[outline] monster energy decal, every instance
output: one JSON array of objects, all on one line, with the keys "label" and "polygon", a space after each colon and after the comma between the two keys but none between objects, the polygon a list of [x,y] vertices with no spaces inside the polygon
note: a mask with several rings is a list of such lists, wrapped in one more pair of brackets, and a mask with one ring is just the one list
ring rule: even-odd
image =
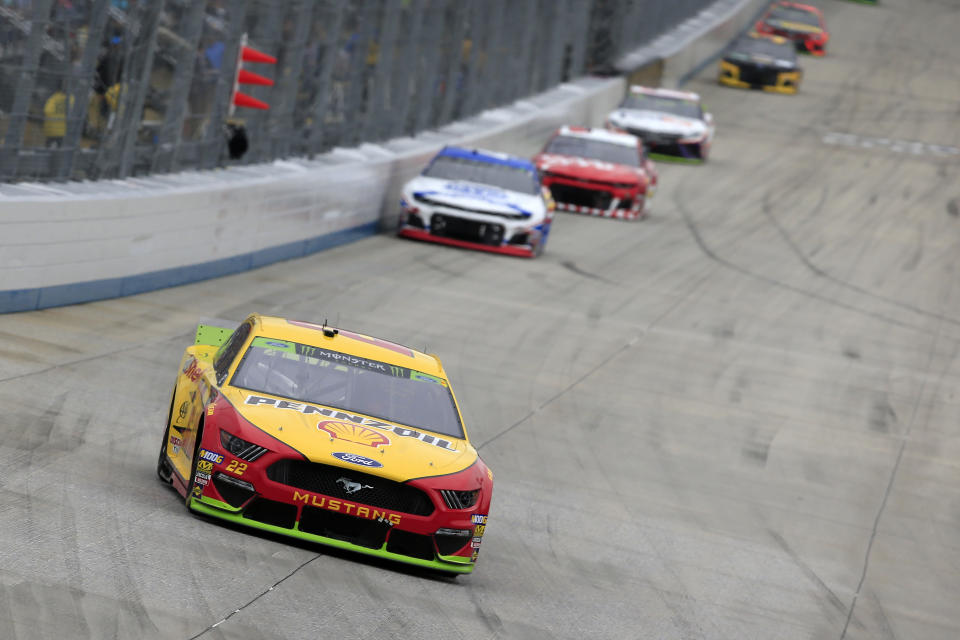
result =
[{"label": "monster energy decal", "polygon": [[445,386],[445,381],[436,377],[414,371],[405,367],[389,364],[352,355],[289,341],[261,337],[257,337],[253,341],[251,346],[292,355],[318,359],[335,364],[340,364],[360,368],[385,374],[395,377],[428,381],[437,383]]}]

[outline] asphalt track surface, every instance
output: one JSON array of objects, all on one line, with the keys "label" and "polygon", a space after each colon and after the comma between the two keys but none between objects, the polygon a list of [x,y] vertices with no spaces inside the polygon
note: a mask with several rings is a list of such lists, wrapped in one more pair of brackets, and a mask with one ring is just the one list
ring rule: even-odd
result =
[{"label": "asphalt track surface", "polygon": [[[528,261],[380,237],[237,276],[116,300],[0,317],[0,639],[604,638],[913,639],[960,637],[960,291],[960,156],[901,141],[960,146],[960,50],[955,41],[960,5],[952,0],[887,0],[879,7],[824,1],[833,36],[828,59],[803,59],[807,72],[801,95],[789,97],[715,87],[712,69],[693,83],[717,115],[719,134],[710,165],[664,166],[652,217],[637,224],[560,214],[544,258]],[[459,394],[473,440],[497,475],[493,506],[476,573],[454,579],[222,526],[187,514],[179,497],[156,480],[154,468],[175,368],[200,316],[240,321],[250,311],[331,322],[440,353]]]}]

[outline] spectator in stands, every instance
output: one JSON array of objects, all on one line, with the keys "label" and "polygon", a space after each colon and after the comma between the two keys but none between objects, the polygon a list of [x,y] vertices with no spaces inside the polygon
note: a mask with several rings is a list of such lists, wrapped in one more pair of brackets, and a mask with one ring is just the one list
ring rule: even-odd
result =
[{"label": "spectator in stands", "polygon": [[66,131],[67,97],[61,85],[46,101],[43,108],[44,115],[43,127],[45,138],[46,148],[58,148],[62,147]]}]

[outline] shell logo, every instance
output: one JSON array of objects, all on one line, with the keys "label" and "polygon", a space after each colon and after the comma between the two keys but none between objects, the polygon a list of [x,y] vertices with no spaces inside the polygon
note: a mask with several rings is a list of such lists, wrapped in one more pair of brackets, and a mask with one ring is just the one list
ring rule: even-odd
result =
[{"label": "shell logo", "polygon": [[389,445],[391,441],[386,435],[372,429],[354,423],[330,420],[332,421],[320,421],[317,426],[318,430],[325,432],[332,438],[376,448],[382,445]]}]

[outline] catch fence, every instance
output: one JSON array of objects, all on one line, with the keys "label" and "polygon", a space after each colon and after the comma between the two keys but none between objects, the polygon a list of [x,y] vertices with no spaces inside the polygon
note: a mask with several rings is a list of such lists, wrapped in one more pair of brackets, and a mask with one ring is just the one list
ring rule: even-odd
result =
[{"label": "catch fence", "polygon": [[[586,73],[611,73],[613,61],[709,6],[715,0],[0,0],[0,181],[49,181],[109,179],[270,161],[291,156],[311,157],[337,146],[351,146],[424,131],[536,93]],[[268,111],[231,107],[242,42],[277,59],[273,65],[243,63],[245,68],[274,80],[273,86],[240,86],[242,92],[270,104]]]}]

